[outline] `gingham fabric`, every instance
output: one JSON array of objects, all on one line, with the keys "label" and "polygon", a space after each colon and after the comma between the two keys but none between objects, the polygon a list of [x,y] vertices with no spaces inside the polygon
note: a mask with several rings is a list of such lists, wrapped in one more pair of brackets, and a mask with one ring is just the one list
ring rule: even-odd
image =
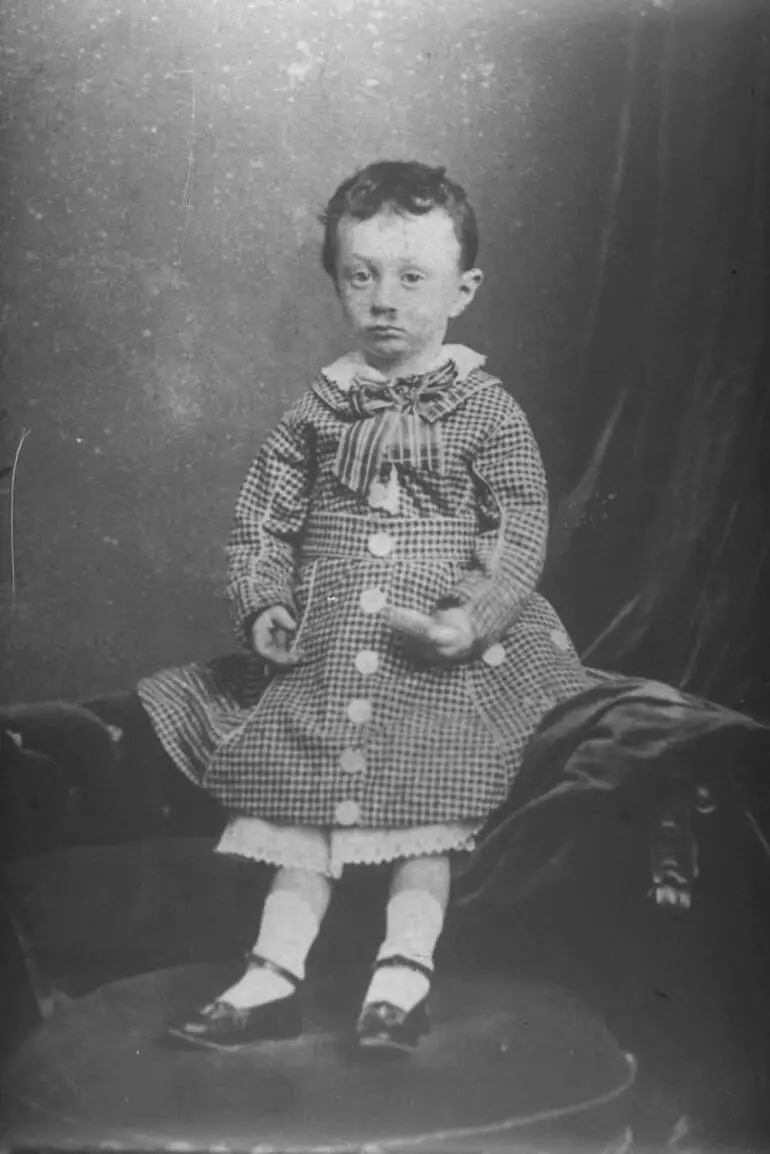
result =
[{"label": "gingham fabric", "polygon": [[[179,766],[230,810],[275,822],[324,827],[396,828],[481,819],[502,802],[519,767],[525,743],[546,711],[591,683],[553,608],[534,590],[543,565],[547,525],[547,492],[539,452],[523,412],[495,379],[478,367],[453,382],[440,419],[446,466],[442,476],[422,471],[418,465],[382,463],[398,474],[398,512],[394,515],[380,503],[388,478],[380,474],[368,499],[344,486],[333,471],[339,442],[355,417],[344,389],[323,373],[287,414],[254,461],[240,494],[228,550],[230,574],[227,592],[236,633],[245,642],[255,614],[278,603],[288,607],[297,621],[298,666],[263,677],[262,663],[252,654],[164,672],[141,682],[138,690],[164,745]],[[474,659],[442,668],[417,661],[388,626],[383,612],[390,604],[430,614],[437,606],[463,605],[480,642]]]}]

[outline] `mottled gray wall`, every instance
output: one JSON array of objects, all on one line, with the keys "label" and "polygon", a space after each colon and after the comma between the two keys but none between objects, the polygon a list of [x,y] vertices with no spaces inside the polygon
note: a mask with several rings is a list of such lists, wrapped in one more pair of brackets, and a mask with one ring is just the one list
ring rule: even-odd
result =
[{"label": "mottled gray wall", "polygon": [[532,415],[555,487],[569,449],[571,383],[578,364],[617,119],[630,6],[599,0],[24,0],[4,0],[2,69],[3,420],[1,465],[9,464],[23,427],[31,430],[18,460],[15,515],[16,597],[11,596],[8,519],[2,532],[5,699],[82,695],[130,686],[142,672],[227,649],[231,640],[222,601],[223,546],[240,480],[261,439],[317,367],[345,347],[332,292],[319,267],[317,211],[350,169],[379,157],[415,157],[445,164],[471,191],[481,217],[486,287],[454,336],[484,350]]}]

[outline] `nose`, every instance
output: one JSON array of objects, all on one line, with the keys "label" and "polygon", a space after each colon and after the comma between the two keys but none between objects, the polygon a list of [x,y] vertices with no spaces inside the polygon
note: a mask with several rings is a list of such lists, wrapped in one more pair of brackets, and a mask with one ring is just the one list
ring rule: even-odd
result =
[{"label": "nose", "polygon": [[370,304],[372,315],[378,316],[393,314],[396,310],[396,286],[390,278],[382,277],[374,284]]}]

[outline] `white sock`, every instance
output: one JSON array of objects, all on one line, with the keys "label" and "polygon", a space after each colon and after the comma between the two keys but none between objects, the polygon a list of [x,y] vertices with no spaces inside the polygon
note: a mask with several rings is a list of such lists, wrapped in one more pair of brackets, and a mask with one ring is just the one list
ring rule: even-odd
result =
[{"label": "white sock", "polygon": [[[378,961],[398,955],[404,956],[432,969],[434,949],[443,928],[444,912],[440,903],[428,891],[417,889],[406,889],[393,896],[388,904],[386,918],[386,937],[378,952]],[[430,988],[430,979],[422,973],[405,966],[394,965],[376,969],[364,999],[365,1003],[387,1001],[406,1012],[411,1011],[427,994]]]},{"label": "white sock", "polygon": [[[319,930],[319,921],[310,906],[303,897],[289,890],[278,890],[270,893],[265,901],[259,935],[253,952],[288,970],[300,979],[304,979],[306,958]],[[250,966],[240,981],[220,995],[218,1000],[240,1008],[252,1008],[290,995],[296,988],[291,982],[270,970],[255,964]]]}]

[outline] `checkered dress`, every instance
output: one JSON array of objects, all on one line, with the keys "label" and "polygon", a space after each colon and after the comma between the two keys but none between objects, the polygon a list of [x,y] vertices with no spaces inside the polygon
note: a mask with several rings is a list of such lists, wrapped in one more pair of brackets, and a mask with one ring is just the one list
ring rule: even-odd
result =
[{"label": "checkered dress", "polygon": [[[261,660],[249,652],[205,665],[167,671],[140,683],[139,692],[160,737],[179,766],[232,812],[275,822],[323,828],[402,829],[435,823],[480,822],[505,799],[526,743],[545,712],[590,682],[553,608],[534,590],[543,565],[547,528],[547,492],[540,455],[524,414],[496,379],[478,367],[463,377],[459,372],[429,413],[443,444],[441,467],[420,461],[382,462],[378,493],[397,474],[398,512],[389,512],[382,498],[347,487],[335,470],[339,447],[354,417],[347,393],[322,373],[281,422],[252,464],[240,495],[229,545],[228,598],[237,635],[245,643],[255,615],[273,605],[287,606],[298,624],[295,644],[299,665],[267,675]],[[480,643],[472,660],[441,667],[418,661],[387,624],[382,609],[394,605],[426,613],[450,604],[466,609]]]}]

